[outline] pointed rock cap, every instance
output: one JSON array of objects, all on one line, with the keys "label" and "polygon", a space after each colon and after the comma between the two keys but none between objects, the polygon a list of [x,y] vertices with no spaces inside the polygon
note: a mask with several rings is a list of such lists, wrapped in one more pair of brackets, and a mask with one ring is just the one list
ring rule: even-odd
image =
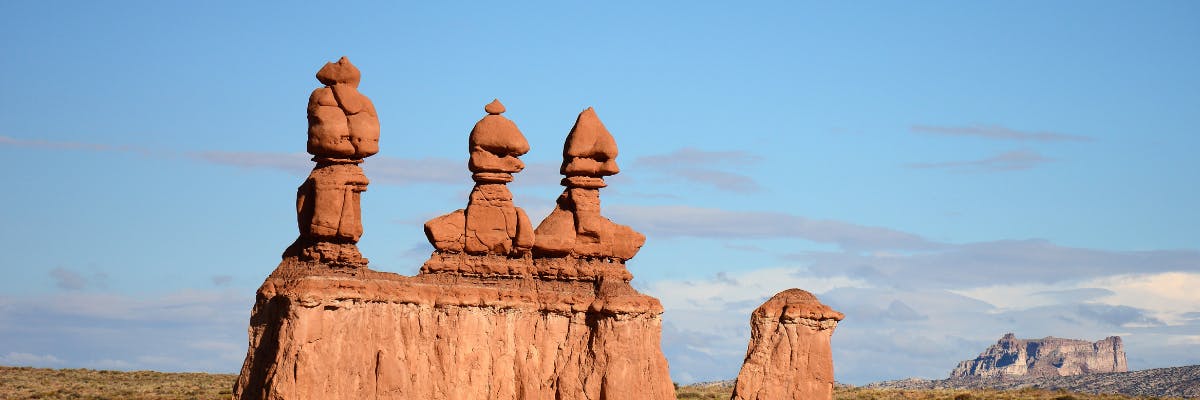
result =
[{"label": "pointed rock cap", "polygon": [[334,62],[326,63],[316,74],[317,79],[323,84],[330,86],[337,84],[347,84],[357,88],[361,78],[361,72],[349,61],[347,57],[343,56],[335,63]]},{"label": "pointed rock cap", "polygon": [[485,111],[489,114],[476,123],[470,134],[469,141],[469,151],[478,146],[489,152],[502,157],[510,155],[519,156],[528,152],[530,148],[526,139],[514,123],[499,114],[505,112],[505,107],[497,99],[485,106]]},{"label": "pointed rock cap", "polygon": [[506,110],[504,106],[498,99],[494,99],[493,101],[485,106],[485,112],[492,115],[498,115],[504,113]]},{"label": "pointed rock cap", "polygon": [[564,149],[564,157],[583,157],[607,160],[617,158],[618,152],[615,140],[597,116],[593,108],[589,107],[580,113],[575,124],[567,137]]}]

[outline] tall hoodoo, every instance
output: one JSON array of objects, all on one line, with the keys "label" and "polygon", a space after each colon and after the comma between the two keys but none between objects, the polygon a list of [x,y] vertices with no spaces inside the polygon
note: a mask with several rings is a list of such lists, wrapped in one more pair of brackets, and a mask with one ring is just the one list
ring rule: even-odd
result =
[{"label": "tall hoodoo", "polygon": [[435,248],[435,254],[423,268],[423,272],[451,272],[487,274],[500,271],[471,271],[469,267],[481,265],[467,260],[477,261],[482,257],[490,256],[499,264],[512,265],[504,259],[527,259],[534,242],[534,231],[525,211],[514,205],[512,194],[505,184],[513,180],[513,174],[524,170],[524,163],[517,158],[530,150],[528,142],[514,123],[501,115],[507,110],[498,100],[494,100],[484,108],[487,115],[476,123],[468,138],[469,161],[468,166],[475,184],[466,207],[430,220],[424,226],[427,239]]},{"label": "tall hoodoo", "polygon": [[360,214],[360,193],[366,190],[369,182],[359,165],[365,158],[377,153],[380,129],[377,115],[372,101],[357,90],[361,73],[345,56],[334,63],[328,63],[316,73],[317,79],[326,86],[313,90],[308,103],[308,138],[307,151],[313,155],[316,165],[307,179],[297,190],[297,210],[300,235],[284,253],[284,257],[297,257],[303,261],[313,261],[341,267],[366,267],[367,259],[363,258],[356,245],[363,232]]},{"label": "tall hoodoo", "polygon": [[799,289],[788,289],[777,294],[754,311],[751,316],[751,337],[744,363],[738,375],[731,400],[820,399],[832,399],[834,381],[832,356],[830,343],[834,328],[844,315],[823,304],[812,293]]},{"label": "tall hoodoo", "polygon": [[[537,226],[533,254],[542,270],[570,269],[629,280],[631,277],[623,267],[624,262],[633,258],[645,241],[645,236],[624,225],[617,224],[601,215],[599,189],[607,186],[603,178],[620,172],[616,162],[618,151],[615,140],[597,116],[592,107],[580,113],[564,144],[562,165],[560,171],[565,177],[561,182],[566,188],[557,200],[555,209]],[[607,267],[604,263],[616,264]]]}]

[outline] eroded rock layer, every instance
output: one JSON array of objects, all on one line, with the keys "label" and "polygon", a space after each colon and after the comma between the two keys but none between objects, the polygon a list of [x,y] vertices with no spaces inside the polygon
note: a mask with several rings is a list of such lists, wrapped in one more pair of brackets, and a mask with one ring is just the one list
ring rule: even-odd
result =
[{"label": "eroded rock layer", "polygon": [[1121,337],[1114,336],[1095,342],[1081,340],[1050,337],[1039,339],[1018,339],[1013,333],[1008,333],[973,360],[962,361],[952,372],[950,378],[1022,376],[1036,377],[1055,376],[1069,376],[1093,373],[1122,372],[1129,371]]},{"label": "eroded rock layer", "polygon": [[285,260],[260,288],[250,327],[251,346],[233,395],[241,399],[674,399],[666,361],[660,350],[661,306],[656,299],[637,293],[625,282],[462,277],[454,274],[425,274],[409,277],[363,269],[331,269],[322,264]]},{"label": "eroded rock layer", "polygon": [[736,380],[732,400],[832,399],[834,382],[831,337],[838,322],[843,319],[844,315],[819,302],[815,295],[800,289],[789,289],[775,295],[751,314],[751,337],[745,360]]}]

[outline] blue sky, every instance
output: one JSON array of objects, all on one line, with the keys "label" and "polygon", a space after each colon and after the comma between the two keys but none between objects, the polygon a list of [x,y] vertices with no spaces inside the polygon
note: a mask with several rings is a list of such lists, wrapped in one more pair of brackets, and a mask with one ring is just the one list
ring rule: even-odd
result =
[{"label": "blue sky", "polygon": [[559,191],[557,169],[562,143],[578,112],[591,105],[619,142],[621,172],[602,193],[605,214],[648,235],[646,246],[628,265],[638,288],[664,301],[664,346],[676,381],[731,379],[744,356],[749,311],[788,286],[805,288],[847,315],[833,339],[837,379],[857,383],[914,376],[941,377],[1010,330],[1022,337],[1124,337],[1132,369],[1200,364],[1200,185],[1196,185],[1200,144],[1200,6],[1193,2],[1032,2],[698,3],[681,4],[531,2],[514,5],[355,3],[4,2],[0,7],[5,95],[0,98],[0,181],[5,188],[0,215],[0,365],[234,372],[240,367],[253,292],[295,236],[294,191],[311,166],[304,153],[305,105],[320,66],[345,54],[364,72],[360,91],[374,99],[382,124],[381,153],[364,164],[372,183],[363,200],[364,236],[359,245],[375,269],[411,275],[430,253],[420,223],[464,205],[470,185],[465,141],[484,104],[498,97],[531,143],[527,169],[510,186],[535,223],[546,215]]}]

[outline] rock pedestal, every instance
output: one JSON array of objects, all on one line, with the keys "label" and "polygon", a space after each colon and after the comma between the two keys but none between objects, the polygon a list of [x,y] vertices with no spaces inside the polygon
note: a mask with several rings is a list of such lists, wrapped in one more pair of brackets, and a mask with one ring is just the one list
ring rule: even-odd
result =
[{"label": "rock pedestal", "polygon": [[471,132],[469,168],[476,183],[466,207],[426,222],[426,235],[436,249],[417,276],[409,277],[362,268],[340,268],[325,258],[308,257],[292,250],[259,289],[250,324],[250,348],[233,393],[235,399],[462,399],[562,399],[566,400],[675,399],[666,360],[660,349],[662,307],[658,300],[633,290],[625,263],[637,250],[591,257],[576,255],[584,252],[549,255],[535,260],[532,251],[537,238],[523,210],[515,206],[505,185],[523,166],[517,157],[529,150],[514,123],[499,115],[505,111],[498,101],[486,106],[487,114]]},{"label": "rock pedestal", "polygon": [[819,302],[817,298],[809,292],[798,289],[789,289],[775,295],[751,314],[751,337],[745,360],[736,381],[732,400],[771,400],[792,399],[799,400],[832,399],[834,381],[832,356],[830,343],[834,328],[844,315]]}]

